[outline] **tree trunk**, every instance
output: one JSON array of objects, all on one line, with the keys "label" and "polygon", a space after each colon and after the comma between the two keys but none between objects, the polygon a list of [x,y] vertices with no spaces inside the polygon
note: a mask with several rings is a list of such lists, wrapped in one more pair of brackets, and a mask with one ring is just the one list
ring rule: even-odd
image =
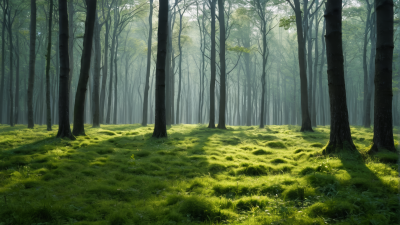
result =
[{"label": "tree trunk", "polygon": [[178,93],[177,100],[176,119],[175,121],[177,123],[175,124],[179,124],[181,120],[180,119],[180,110],[181,96],[182,70],[182,49],[181,38],[182,28],[182,24],[183,12],[182,14],[180,10],[179,12],[180,20],[179,19],[180,24],[178,38],[179,57],[179,64],[178,66],[179,74]]},{"label": "tree trunk", "polygon": [[303,35],[303,27],[299,0],[294,0],[295,5],[294,9],[296,17],[297,36],[298,42],[298,55],[299,61],[300,73],[301,103],[302,123],[300,132],[309,131],[313,132],[310,118],[308,107],[308,103],[307,80],[307,76],[305,58],[304,36]]},{"label": "tree trunk", "polygon": [[211,4],[210,8],[211,12],[211,54],[210,67],[211,71],[210,88],[210,108],[209,123],[208,128],[215,128],[215,88],[216,70],[215,61],[216,57],[215,53],[216,49],[215,44],[215,9],[216,1],[218,0],[211,0]]},{"label": "tree trunk", "polygon": [[46,117],[47,131],[51,131],[52,130],[51,125],[52,125],[51,120],[51,114],[50,95],[50,62],[51,56],[52,36],[52,24],[53,4],[53,0],[50,0],[49,16],[48,35],[48,43],[46,57]]},{"label": "tree trunk", "polygon": [[152,136],[156,138],[160,138],[167,137],[166,123],[165,104],[165,68],[167,48],[168,34],[168,12],[169,6],[168,1],[160,1],[159,10],[158,33],[157,61],[156,65],[157,69],[156,74],[156,89],[155,120],[155,124],[154,131]]},{"label": "tree trunk", "polygon": [[[0,124],[2,123],[3,109],[4,90],[5,74],[5,57],[1,57],[1,62],[2,66],[1,75],[2,77],[0,85],[0,105],[3,107],[0,111]],[[32,38],[32,25],[34,21],[35,29],[36,32],[36,2],[35,0],[31,0],[31,40]],[[6,14],[7,13],[3,12],[2,41],[2,56],[5,56],[5,42]],[[31,96],[28,91],[28,113],[30,108],[33,114],[32,98],[32,94]],[[31,127],[29,127],[29,114],[28,115],[28,128],[33,128],[33,115],[31,117],[32,119]],[[32,91],[33,89],[33,78],[32,80]],[[5,0],[3,0],[3,5],[5,5]],[[29,104],[29,99],[31,100],[31,104]],[[29,75],[29,80],[31,80],[30,76]],[[29,43],[32,45],[32,41]],[[29,71],[30,73],[31,71],[31,67]],[[30,91],[29,90],[30,85],[27,90]],[[31,50],[32,46],[30,46]],[[32,53],[31,51],[29,52]],[[33,71],[34,73],[34,68]]]},{"label": "tree trunk", "polygon": [[322,85],[322,73],[325,62],[325,52],[326,48],[325,41],[325,37],[324,39],[326,26],[325,18],[324,21],[322,33],[322,40],[321,38],[322,44],[322,54],[321,52],[322,57],[319,72],[319,100],[320,104],[319,106],[321,111],[320,113],[321,121],[321,125],[324,126],[325,126],[325,118],[324,101]]},{"label": "tree trunk", "polygon": [[[74,20],[73,20],[75,12],[74,7],[74,0],[69,0],[68,2],[68,6],[69,32],[69,63],[70,63],[69,67],[69,71],[70,75],[69,76],[68,85],[70,97],[69,106],[72,111],[73,111],[73,92],[70,90],[74,71]],[[70,120],[72,120],[72,115],[70,115]]]},{"label": "tree trunk", "polygon": [[96,11],[97,0],[86,0],[87,12],[85,23],[85,31],[83,41],[83,48],[81,60],[81,68],[79,80],[75,99],[74,116],[73,131],[73,135],[77,136],[81,135],[85,135],[84,124],[85,100],[87,87],[88,83],[91,60],[94,27]]},{"label": "tree trunk", "polygon": [[10,107],[9,108],[9,122],[11,127],[15,126],[14,125],[14,106],[13,83],[13,46],[12,27],[11,15],[11,11],[9,8],[8,13],[8,23],[9,43],[9,64],[10,62],[9,71],[9,75],[10,79],[9,84],[10,84],[9,89],[10,100],[9,103]]},{"label": "tree trunk", "polygon": [[364,127],[369,128],[370,128],[371,124],[371,101],[373,90],[373,85],[372,85],[374,77],[375,68],[374,59],[375,61],[376,44],[375,31],[376,33],[375,18],[375,12],[371,15],[370,26],[371,24],[370,33],[371,47],[370,58],[369,67],[370,65],[369,72],[368,82],[368,86],[366,89],[364,85],[364,94],[366,90],[367,91],[367,95],[363,95],[365,96],[365,100],[364,117],[365,115],[364,122]]},{"label": "tree trunk", "polygon": [[225,33],[225,25],[224,4],[225,0],[218,0],[219,17],[220,37],[220,98],[219,113],[219,117],[218,128],[221,129],[226,129],[226,124],[225,126],[226,120],[225,118],[226,114],[226,70],[225,49],[225,44],[226,40]]},{"label": "tree trunk", "polygon": [[94,70],[93,74],[94,76],[93,89],[93,127],[96,128],[100,127],[100,104],[99,100],[100,76],[101,51],[100,38],[100,27],[99,22],[98,13],[96,10],[95,16],[96,18],[94,32],[95,32],[94,36],[95,46],[94,66]]},{"label": "tree trunk", "polygon": [[118,54],[117,54],[119,43],[119,35],[117,35],[116,40],[115,56],[114,61],[115,71],[115,75],[114,92],[114,111],[113,120],[113,124],[117,124],[117,112],[118,94],[117,96],[118,92],[117,86],[118,84],[118,66],[117,68]]},{"label": "tree trunk", "polygon": [[330,101],[331,117],[330,140],[324,152],[326,154],[334,153],[342,150],[349,151],[357,151],[352,141],[348,118],[348,112],[346,99],[346,95],[343,60],[342,37],[342,0],[328,0],[326,4],[326,11],[324,16],[326,20],[326,36],[325,34],[327,53],[329,95]]},{"label": "tree trunk", "polygon": [[[365,26],[364,34],[363,53],[363,71],[364,77],[363,75],[364,87],[363,94],[364,99],[363,106],[364,109],[362,119],[363,117],[363,126],[367,128],[371,127],[370,126],[370,114],[367,109],[367,98],[369,90],[368,89],[369,85],[368,84],[368,80],[367,57],[368,36],[368,31],[370,27],[373,27],[370,25],[371,19],[371,6],[370,8],[368,4],[367,14],[367,18]],[[373,30],[369,31],[372,32],[372,31]]]},{"label": "tree trunk", "polygon": [[142,125],[143,126],[147,126],[148,121],[148,99],[149,83],[151,64],[151,56],[152,36],[152,25],[153,5],[153,0],[150,0],[150,11],[148,20],[149,22],[149,30],[148,43],[147,48],[148,46],[147,53],[147,61],[146,78],[144,90],[143,114]]},{"label": "tree trunk", "polygon": [[107,21],[105,21],[105,32],[104,37],[105,41],[104,48],[104,55],[102,72],[103,72],[101,87],[100,100],[100,119],[101,123],[105,123],[105,116],[106,118],[105,112],[106,88],[106,84],[108,72],[108,61],[109,43],[109,39],[110,25],[108,22],[108,18],[110,17],[107,17]]},{"label": "tree trunk", "polygon": [[20,66],[20,54],[19,37],[19,32],[17,32],[16,37],[16,55],[17,59],[16,71],[16,81],[15,100],[15,115],[14,120],[15,118],[15,124],[18,124],[19,120],[19,104],[20,100],[19,93],[19,88],[20,80],[19,76]]},{"label": "tree trunk", "polygon": [[116,33],[117,29],[115,25],[114,24],[114,29],[112,39],[110,54],[110,80],[109,85],[108,106],[107,111],[106,124],[110,124],[111,122],[111,115],[112,99],[112,95],[113,77],[113,72],[115,49],[115,45]]},{"label": "tree trunk", "polygon": [[374,114],[374,130],[373,145],[371,149],[371,153],[386,150],[397,152],[394,146],[393,133],[392,108],[393,89],[392,91],[392,73],[393,51],[394,46],[393,35],[394,32],[393,27],[394,16],[393,7],[393,0],[375,0],[377,33],[375,66],[375,91]]},{"label": "tree trunk", "polygon": [[59,7],[59,37],[60,59],[60,72],[59,95],[59,128],[57,136],[58,138],[62,138],[66,137],[72,139],[70,140],[75,140],[75,137],[71,134],[69,115],[69,78],[70,74],[69,67],[70,64],[68,51],[69,35],[68,28],[69,30],[68,21],[68,8],[66,0],[59,0],[58,9]]}]

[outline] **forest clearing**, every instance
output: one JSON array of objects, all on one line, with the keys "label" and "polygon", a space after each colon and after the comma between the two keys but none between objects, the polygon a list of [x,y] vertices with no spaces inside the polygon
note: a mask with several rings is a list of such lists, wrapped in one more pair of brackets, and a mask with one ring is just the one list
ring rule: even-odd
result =
[{"label": "forest clearing", "polygon": [[[0,125],[0,224],[397,224],[400,218],[399,205],[399,187],[397,153],[381,152],[372,157],[365,153],[370,147],[373,135],[372,130],[360,127],[351,127],[352,138],[358,150],[357,154],[347,153],[325,156],[321,154],[329,138],[330,126],[319,126],[312,132],[300,132],[300,126],[287,125],[259,127],[228,126],[226,130],[208,128],[204,125],[174,125],[168,128],[169,137],[162,139],[151,138],[153,125],[145,127],[137,125],[104,125],[100,128],[85,127],[88,136],[80,136],[74,141],[56,138],[57,126],[49,133],[44,126],[36,126],[33,130],[21,125],[13,127]],[[400,136],[399,128],[394,128],[395,137]],[[397,137],[394,144],[398,149],[399,143]]]}]

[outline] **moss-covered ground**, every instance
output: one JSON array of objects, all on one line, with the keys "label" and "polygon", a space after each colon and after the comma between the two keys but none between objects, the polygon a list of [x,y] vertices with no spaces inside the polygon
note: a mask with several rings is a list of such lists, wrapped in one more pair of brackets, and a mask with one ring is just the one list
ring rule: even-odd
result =
[{"label": "moss-covered ground", "polygon": [[[19,125],[13,128],[3,125],[0,129],[0,224],[240,224],[399,224],[400,213],[399,198],[398,156],[394,153],[382,153],[371,157],[365,154],[372,141],[372,129],[352,127],[352,136],[360,154],[347,155],[343,153],[325,157],[321,153],[329,138],[329,127],[317,127],[313,133],[301,133],[298,126],[268,126],[265,130],[254,127],[230,127],[226,130],[207,129],[205,125],[177,125],[168,128],[168,139],[151,139],[153,126],[143,127],[136,125],[104,125],[96,130],[86,125],[87,136],[78,137],[76,141],[56,139],[56,125],[53,132],[47,132],[44,125],[31,130]],[[395,129],[395,135],[399,136],[399,131]]]}]

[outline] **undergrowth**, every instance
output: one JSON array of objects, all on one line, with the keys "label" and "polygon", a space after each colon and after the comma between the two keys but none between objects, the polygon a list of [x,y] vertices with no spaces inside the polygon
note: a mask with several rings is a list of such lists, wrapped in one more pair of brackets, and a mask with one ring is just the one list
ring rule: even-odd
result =
[{"label": "undergrowth", "polygon": [[[75,141],[56,139],[57,126],[49,133],[44,126],[37,126],[32,131],[19,124],[14,129],[0,124],[0,224],[200,224],[398,224],[400,215],[397,154],[386,152],[370,156],[366,153],[372,141],[372,130],[359,127],[351,127],[353,139],[359,154],[339,154],[327,156],[322,155],[322,149],[329,139],[329,127],[317,127],[313,133],[300,133],[298,126],[268,126],[265,130],[254,127],[230,127],[226,130],[207,129],[205,125],[177,125],[168,128],[169,137],[165,139],[151,139],[153,126],[143,127],[139,125],[104,125],[100,128],[85,127],[87,136],[78,137]],[[395,129],[395,134],[399,136],[399,131]]]}]

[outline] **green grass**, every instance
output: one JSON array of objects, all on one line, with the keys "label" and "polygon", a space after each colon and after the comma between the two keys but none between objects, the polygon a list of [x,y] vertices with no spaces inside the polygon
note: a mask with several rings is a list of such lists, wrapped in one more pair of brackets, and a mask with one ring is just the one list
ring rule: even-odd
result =
[{"label": "green grass", "polygon": [[[151,139],[153,126],[143,127],[139,125],[104,125],[97,129],[86,126],[87,136],[79,137],[75,141],[56,139],[56,126],[48,133],[45,126],[37,126],[32,131],[20,125],[13,128],[0,124],[0,224],[241,224],[398,224],[400,217],[399,202],[398,155],[394,153],[382,152],[371,157],[366,153],[372,141],[372,130],[359,127],[351,127],[353,139],[360,154],[349,155],[344,153],[324,157],[321,153],[329,138],[329,127],[317,127],[313,133],[301,133],[298,126],[268,126],[265,130],[254,127],[230,127],[226,130],[207,129],[205,125],[177,125],[168,128],[169,137],[165,139]],[[399,131],[395,129],[395,135],[399,136]]]}]

